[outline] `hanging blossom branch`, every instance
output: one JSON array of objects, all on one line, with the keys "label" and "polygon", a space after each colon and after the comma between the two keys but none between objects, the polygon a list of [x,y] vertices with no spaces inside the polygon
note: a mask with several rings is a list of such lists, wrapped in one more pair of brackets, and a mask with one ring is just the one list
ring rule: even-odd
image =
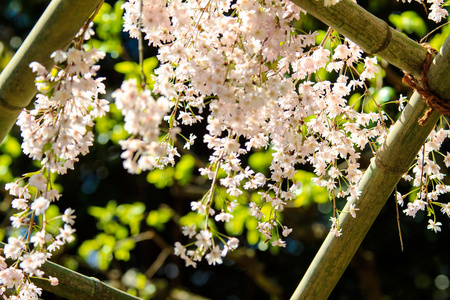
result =
[{"label": "hanging blossom branch", "polygon": [[[290,25],[301,9],[287,1],[273,1],[269,3],[238,1],[234,4],[229,1],[144,1],[142,8],[140,1],[133,0],[125,3],[124,28],[133,38],[139,38],[141,27],[150,45],[159,47],[158,59],[162,62],[156,72],[154,94],[163,95],[156,101],[148,90],[139,90],[135,82],[127,82],[113,94],[125,117],[125,127],[133,136],[122,142],[124,167],[133,173],[173,164],[178,153],[175,144],[176,138],[183,137],[188,149],[195,141],[195,135],[182,135],[180,125],[191,125],[202,121],[203,110],[209,109],[206,128],[208,132],[202,139],[212,151],[209,166],[199,169],[200,174],[211,179],[211,187],[202,199],[191,203],[192,209],[205,216],[205,222],[198,231],[194,225],[183,227],[183,234],[196,239],[187,246],[177,242],[175,252],[185,260],[187,265],[195,266],[204,256],[209,264],[221,263],[224,254],[238,246],[238,240],[218,232],[213,222],[226,222],[230,220],[238,203],[217,198],[215,192],[217,185],[225,187],[230,197],[236,197],[247,191],[265,187],[259,202],[249,202],[249,212],[259,220],[258,228],[262,235],[275,246],[285,246],[284,239],[293,230],[280,223],[279,213],[295,198],[302,185],[294,179],[297,165],[312,164],[317,176],[315,183],[328,189],[332,199],[343,198],[353,202],[360,195],[357,186],[362,174],[358,162],[360,151],[370,144],[374,152],[386,136],[385,114],[382,110],[370,113],[359,112],[348,106],[345,98],[353,89],[362,88],[366,91],[360,102],[374,101],[364,84],[365,80],[372,78],[378,70],[376,58],[363,58],[361,49],[349,40],[336,39],[334,53],[315,43],[316,33],[300,34]],[[242,165],[240,157],[254,149],[269,148],[274,150],[270,179]],[[311,76],[323,68],[337,76],[337,81],[310,81]],[[332,232],[338,237],[341,233],[341,228],[333,217]],[[167,122],[167,132],[163,135],[160,129],[162,120]],[[358,208],[352,205],[351,215],[356,217]],[[362,65],[362,74],[356,72],[356,65]],[[347,163],[346,169],[340,167],[341,163]],[[335,206],[335,216],[341,212]],[[226,176],[219,176],[219,171],[223,171]],[[142,27],[140,21],[142,11]]]},{"label": "hanging blossom branch", "polygon": [[[11,218],[15,234],[9,238],[0,257],[0,293],[2,294],[8,289],[15,290],[9,298],[3,295],[4,299],[37,299],[42,291],[29,280],[33,277],[43,278],[44,273],[39,269],[45,261],[51,257],[53,252],[66,243],[74,240],[73,235],[75,231],[72,227],[75,220],[74,210],[68,207],[62,215],[49,219],[45,214],[51,203],[57,201],[62,195],[53,187],[52,174],[65,174],[68,169],[72,169],[80,154],[86,154],[93,142],[93,135],[89,128],[93,125],[93,120],[104,115],[109,109],[108,101],[99,99],[97,95],[105,93],[103,78],[94,79],[99,68],[95,63],[106,55],[102,52],[94,49],[88,52],[82,49],[83,40],[88,39],[93,30],[87,26],[82,29],[70,48],[66,51],[58,50],[52,54],[55,64],[52,70],[48,70],[38,62],[33,62],[29,65],[37,75],[36,84],[38,92],[33,110],[22,110],[17,122],[20,127],[23,140],[22,147],[25,154],[41,163],[42,168],[36,172],[25,174],[17,181],[7,184],[5,188],[16,198],[12,202],[12,207],[18,210]],[[58,278],[49,277],[50,283],[54,285],[58,284]],[[5,262],[5,258],[16,261],[8,267]],[[55,227],[60,231],[54,238],[49,232],[55,232]]]},{"label": "hanging blossom branch", "polygon": [[[448,12],[444,7],[446,6],[446,2],[442,0],[427,0],[426,3],[431,3],[430,10],[427,17],[437,23],[441,22],[443,18],[444,20],[448,16]],[[417,2],[423,5],[426,11],[426,8],[425,1],[421,0],[414,0]],[[411,0],[400,0],[404,3],[406,2],[411,3]]]},{"label": "hanging blossom branch", "polygon": [[[450,192],[450,186],[445,184],[443,181],[445,174],[441,173],[441,168],[438,163],[438,158],[442,157],[446,167],[450,167],[450,153],[444,154],[439,151],[444,140],[450,136],[450,130],[442,128],[449,128],[448,124],[440,124],[440,126],[431,132],[422,150],[418,154],[415,164],[411,168],[410,174],[404,174],[403,179],[407,181],[412,181],[412,188],[410,192],[404,195],[399,192],[396,193],[396,197],[397,203],[401,206],[407,205],[403,211],[406,215],[414,218],[419,211],[426,211],[427,215],[431,217],[428,221],[427,228],[436,232],[441,231],[440,227],[442,223],[437,221],[436,211],[436,207],[439,208],[443,215],[450,217],[450,203],[444,203],[437,201],[439,196]],[[415,194],[414,199],[406,204],[404,199],[411,194]]]},{"label": "hanging blossom branch", "polygon": [[[133,38],[139,38],[143,32],[148,43],[159,48],[158,58],[161,64],[155,71],[155,87],[152,92],[146,87],[141,88],[133,81],[126,82],[112,95],[125,117],[125,129],[133,135],[122,143],[124,166],[131,174],[175,164],[178,153],[175,143],[180,136],[186,142],[185,147],[189,149],[196,139],[195,135],[181,133],[183,128],[203,121],[202,113],[209,109],[203,141],[212,152],[209,158],[209,165],[198,170],[211,181],[211,187],[201,200],[190,203],[193,210],[205,216],[199,229],[195,225],[182,227],[183,234],[195,240],[186,245],[176,242],[175,253],[185,260],[187,266],[195,266],[204,258],[213,265],[222,263],[222,257],[238,246],[239,240],[219,232],[216,223],[227,222],[233,218],[233,211],[240,203],[223,199],[215,194],[218,185],[223,186],[232,200],[247,190],[261,190],[259,201],[248,203],[249,213],[259,220],[257,228],[265,239],[275,246],[285,247],[284,239],[292,230],[280,222],[279,214],[299,193],[302,184],[295,180],[296,168],[305,164],[311,165],[316,175],[312,182],[326,188],[334,205],[331,232],[336,238],[343,233],[339,221],[339,213],[350,213],[354,218],[358,215],[355,203],[361,193],[357,187],[363,173],[359,163],[360,154],[367,146],[374,155],[388,133],[387,116],[367,88],[366,81],[374,77],[379,69],[376,58],[364,57],[361,49],[350,40],[333,37],[331,51],[322,47],[330,35],[326,36],[320,45],[316,45],[316,33],[300,34],[291,25],[301,10],[289,1],[258,2],[242,0],[236,2],[215,0],[195,1],[145,1],[131,0],[125,4],[124,28]],[[448,191],[434,161],[424,159],[422,165],[426,178],[414,181],[414,186],[425,191],[431,184],[433,197]],[[269,147],[273,152],[269,178],[242,164],[241,156],[255,150]],[[357,89],[364,92],[359,100],[362,109],[369,101],[376,107],[375,111],[367,113],[348,105],[346,97]],[[449,133],[442,127],[431,135],[427,145],[437,141],[442,142]],[[340,211],[335,202],[340,198],[344,198],[351,203],[349,211]],[[324,69],[337,80],[322,80],[317,73]],[[428,225],[433,229],[439,224],[434,221]],[[403,107],[403,97],[398,103]],[[328,1],[327,6],[337,1]],[[422,157],[432,152],[426,151]]]}]

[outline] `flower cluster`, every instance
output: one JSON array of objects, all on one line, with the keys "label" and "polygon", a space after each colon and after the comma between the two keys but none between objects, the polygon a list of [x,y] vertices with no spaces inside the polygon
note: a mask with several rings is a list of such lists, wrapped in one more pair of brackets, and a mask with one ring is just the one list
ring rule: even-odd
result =
[{"label": "flower cluster", "polygon": [[[89,146],[93,144],[93,135],[90,129],[95,118],[103,116],[109,109],[108,101],[99,99],[98,94],[106,92],[102,83],[103,78],[95,78],[98,67],[94,63],[104,57],[104,53],[94,49],[87,52],[78,47],[73,47],[66,51],[58,50],[51,55],[54,61],[54,67],[49,71],[38,62],[33,62],[29,65],[36,74],[36,85],[39,92],[32,110],[23,110],[17,121],[23,138],[22,148],[24,153],[41,164],[42,168],[35,172],[26,174],[14,182],[8,184],[4,187],[15,198],[11,203],[13,208],[19,210],[10,218],[14,229],[3,249],[3,256],[0,256],[0,293],[2,294],[8,289],[16,290],[9,299],[37,299],[42,291],[29,280],[33,277],[43,278],[44,273],[40,268],[45,261],[51,257],[54,252],[66,243],[74,241],[74,231],[72,227],[75,221],[74,210],[68,207],[62,215],[49,217],[46,213],[51,204],[59,199],[62,195],[54,188],[51,173],[65,174],[68,169],[72,169],[80,154],[87,154]],[[58,280],[51,276],[47,278],[52,285],[58,284]],[[16,261],[8,267],[4,258]]]},{"label": "flower cluster", "polygon": [[[283,239],[292,230],[281,224],[277,216],[296,196],[302,185],[295,180],[296,169],[302,164],[311,164],[317,176],[314,180],[315,184],[326,187],[332,198],[341,197],[353,202],[360,196],[357,185],[362,175],[358,161],[362,150],[370,144],[373,151],[383,142],[387,132],[384,113],[369,92],[364,82],[374,77],[378,70],[376,58],[364,57],[361,49],[349,40],[334,39],[331,51],[316,43],[316,33],[301,34],[292,26],[294,18],[299,18],[300,9],[289,1],[256,2],[241,0],[235,2],[218,0],[200,1],[145,1],[131,0],[125,4],[124,28],[132,37],[139,38],[141,28],[149,44],[159,47],[158,58],[161,64],[156,70],[154,93],[164,96],[171,109],[164,119],[168,124],[168,134],[158,139],[156,135],[165,107],[159,106],[147,92],[137,93],[135,87],[127,83],[116,94],[131,133],[142,137],[139,142],[134,138],[123,142],[125,165],[134,172],[159,167],[173,161],[177,153],[174,143],[181,134],[181,125],[190,125],[202,121],[202,111],[209,109],[203,141],[211,151],[208,166],[198,171],[212,181],[211,188],[201,200],[192,203],[191,208],[204,216],[207,221],[226,222],[232,218],[233,208],[225,202],[219,212],[214,209],[215,188],[218,184],[225,188],[230,197],[238,197],[245,190],[266,189],[260,192],[261,201],[249,203],[250,213],[259,219],[258,229],[267,241],[272,240],[272,245],[285,246]],[[205,227],[187,236],[197,238],[193,250],[186,250],[181,244],[177,244],[177,253],[191,266],[204,255],[210,264],[219,263],[221,255],[232,247],[205,221]],[[273,152],[269,178],[242,165],[241,156],[258,149],[266,149],[270,146]],[[348,105],[346,97],[357,88],[365,92],[358,102],[363,106],[370,102],[377,108],[374,112],[359,111]],[[312,80],[314,74],[323,69],[335,75],[336,80]],[[139,125],[152,132],[151,139],[137,131]],[[126,105],[122,103],[132,95],[135,103],[128,100]],[[264,215],[262,207],[268,207],[268,214]],[[357,207],[353,206],[352,215],[356,216]],[[219,170],[224,172],[225,176],[218,178]],[[190,137],[188,144],[194,143]]]},{"label": "flower cluster", "polygon": [[228,239],[221,250],[220,246],[215,244],[212,234],[209,230],[201,230],[196,234],[195,225],[190,227],[188,226],[183,227],[183,234],[191,238],[195,236],[196,240],[195,242],[196,250],[187,250],[185,246],[178,242],[175,243],[175,254],[185,260],[186,266],[191,266],[196,267],[197,263],[201,261],[204,256],[210,265],[222,264],[222,257],[226,256],[226,255],[229,250],[233,250],[237,248],[239,243],[238,239],[234,237]]},{"label": "flower cluster", "polygon": [[179,155],[176,149],[171,146],[169,137],[174,135],[173,131],[168,133],[163,141],[158,140],[161,134],[160,127],[164,117],[170,110],[170,102],[164,97],[159,97],[156,101],[147,88],[139,92],[135,79],[123,82],[122,86],[112,94],[118,109],[120,109],[125,117],[125,122],[124,129],[132,135],[129,139],[120,141],[120,145],[124,151],[121,156],[124,160],[124,167],[129,173],[135,174],[141,171],[150,170],[156,167],[161,168],[169,164],[175,164],[174,157]]},{"label": "flower cluster", "polygon": [[33,109],[29,111],[25,110],[20,114],[17,123],[20,127],[22,136],[24,141],[22,145],[23,152],[35,160],[41,161],[41,165],[46,165],[51,172],[62,174],[73,168],[79,154],[86,154],[93,141],[93,133],[86,127],[93,126],[93,119],[104,115],[109,109],[109,102],[98,98],[98,93],[105,93],[105,88],[102,82],[104,78],[93,79],[99,67],[93,64],[104,57],[104,53],[95,49],[88,52],[75,48],[71,48],[66,52],[59,50],[52,54],[56,66],[50,72],[38,62],[33,62],[29,65],[37,75],[36,84],[39,92]]},{"label": "flower cluster", "polygon": [[404,206],[404,199],[410,194],[415,195],[414,200],[406,204],[406,209],[402,210],[406,215],[414,218],[419,211],[426,211],[428,215],[434,218],[429,220],[429,224],[427,228],[436,232],[441,231],[441,222],[436,222],[436,207],[440,208],[441,213],[450,217],[450,203],[446,204],[438,201],[439,196],[450,192],[450,186],[444,184],[444,178],[445,174],[441,173],[441,168],[436,160],[439,156],[443,157],[443,162],[447,168],[450,167],[450,152],[445,155],[439,152],[441,146],[444,140],[450,137],[450,130],[441,129],[433,130],[428,137],[427,141],[417,156],[415,165],[412,169],[412,175],[406,174],[402,177],[407,181],[411,181],[413,190],[405,196],[398,192],[396,194],[397,203],[401,206]]},{"label": "flower cluster", "polygon": [[[429,9],[428,18],[433,21],[437,23],[441,22],[443,18],[444,20],[448,15],[448,11],[443,7],[447,6],[445,5],[445,1],[441,0],[427,0],[426,3],[431,3],[431,5]],[[414,0],[417,2],[421,4],[425,5],[423,0]],[[411,4],[411,0],[402,0],[403,3],[407,2]]]},{"label": "flower cluster", "polygon": [[448,15],[448,11],[444,8],[445,4],[446,3],[442,0],[427,0],[427,3],[432,3],[430,7],[430,11],[428,17],[430,19],[436,22],[437,23],[441,22],[442,19],[445,19]]}]

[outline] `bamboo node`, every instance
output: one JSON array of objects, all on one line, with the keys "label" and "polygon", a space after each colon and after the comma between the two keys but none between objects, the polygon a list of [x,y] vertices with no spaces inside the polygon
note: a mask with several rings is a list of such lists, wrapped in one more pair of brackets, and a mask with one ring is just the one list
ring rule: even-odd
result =
[{"label": "bamboo node", "polygon": [[437,54],[437,50],[433,49],[430,45],[426,44],[421,44],[426,48],[428,53],[422,69],[421,75],[421,79],[419,80],[413,77],[411,74],[404,72],[405,74],[401,81],[415,90],[425,101],[429,109],[424,113],[423,117],[418,120],[419,125],[423,126],[434,111],[439,111],[443,115],[450,115],[450,100],[442,99],[431,91],[428,85],[427,75],[428,71],[433,59],[434,55]]},{"label": "bamboo node", "polygon": [[386,29],[386,35],[383,42],[382,43],[379,47],[378,49],[377,49],[370,53],[372,54],[376,54],[383,51],[384,50],[388,47],[392,37],[392,30],[388,23],[384,22],[384,25]]},{"label": "bamboo node", "polygon": [[401,170],[397,168],[390,167],[388,164],[384,163],[383,159],[381,158],[379,154],[377,154],[373,159],[372,163],[375,163],[375,166],[379,169],[385,172],[385,173],[389,173],[393,175],[402,175],[406,172],[403,170]]},{"label": "bamboo node", "polygon": [[9,104],[8,102],[1,98],[0,99],[0,109],[12,112],[19,112],[23,110],[24,108],[25,107],[20,107]]}]

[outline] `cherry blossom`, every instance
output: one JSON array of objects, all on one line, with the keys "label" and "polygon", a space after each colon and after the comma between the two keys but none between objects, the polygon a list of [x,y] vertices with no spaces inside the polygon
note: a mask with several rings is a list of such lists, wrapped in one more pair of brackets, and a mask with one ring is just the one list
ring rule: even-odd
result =
[{"label": "cherry blossom", "polygon": [[439,231],[441,231],[440,225],[441,227],[442,223],[440,222],[436,222],[430,219],[428,220],[429,226],[428,224],[427,229],[433,230],[433,231],[437,233]]},{"label": "cherry blossom", "polygon": [[[33,62],[29,65],[33,72],[37,73],[36,84],[38,91],[33,109],[29,110],[24,109],[19,116],[17,123],[20,127],[23,139],[22,148],[24,153],[41,164],[42,168],[36,172],[25,174],[20,179],[5,186],[12,196],[17,197],[11,203],[13,208],[19,210],[10,219],[14,229],[25,228],[27,233],[24,237],[15,233],[25,232],[18,230],[13,232],[3,250],[4,257],[17,261],[9,267],[0,266],[0,282],[4,287],[17,289],[10,299],[38,299],[42,290],[29,281],[32,276],[43,278],[44,272],[39,268],[52,256],[52,252],[59,248],[65,243],[73,241],[75,229],[70,226],[74,224],[74,210],[67,208],[62,216],[49,220],[46,213],[51,204],[62,196],[54,187],[51,178],[52,173],[64,174],[73,167],[79,156],[88,153],[89,146],[93,144],[93,135],[90,129],[94,124],[94,119],[103,116],[109,109],[109,102],[98,98],[99,94],[105,94],[105,89],[102,78],[95,78],[99,67],[94,64],[105,55],[103,52],[93,49],[87,53],[76,40],[67,51],[58,50],[51,55],[55,64],[52,70],[48,70],[38,62]],[[59,228],[60,234],[53,238],[45,228],[56,219],[62,219],[65,223],[63,228]],[[58,285],[58,279],[50,276],[49,280],[52,285]],[[0,256],[0,260],[4,263],[4,258]],[[33,247],[24,246],[30,243]]]},{"label": "cherry blossom", "polygon": [[[186,265],[195,267],[204,259],[210,265],[222,264],[226,254],[239,246],[239,240],[219,232],[215,225],[230,222],[236,211],[247,208],[250,215],[256,218],[261,239],[273,246],[286,247],[286,239],[293,230],[281,222],[280,214],[293,203],[302,187],[296,178],[297,171],[307,164],[315,174],[310,183],[326,189],[334,205],[329,234],[337,238],[346,232],[338,220],[341,213],[348,213],[354,218],[360,218],[356,204],[361,194],[358,185],[363,173],[360,164],[361,153],[369,149],[374,156],[385,140],[389,130],[390,119],[367,86],[367,81],[376,77],[380,69],[377,58],[364,54],[360,47],[348,39],[327,35],[316,44],[318,32],[300,33],[293,25],[295,19],[300,17],[301,9],[289,1],[277,0],[267,2],[210,0],[206,1],[156,1],[130,0],[124,3],[124,30],[134,38],[139,38],[142,32],[149,45],[158,47],[159,66],[154,71],[154,88],[136,80],[126,80],[111,96],[124,117],[124,128],[130,136],[121,142],[123,166],[131,175],[176,164],[180,156],[178,145],[189,151],[195,143],[204,143],[210,151],[207,164],[197,171],[210,182],[210,187],[201,199],[190,203],[191,209],[205,218],[202,225],[189,224],[182,227],[183,236],[193,241],[185,245],[175,241],[174,254],[184,260]],[[55,238],[47,233],[47,209],[61,197],[51,179],[51,173],[64,174],[74,167],[80,156],[88,153],[95,137],[91,130],[96,118],[104,116],[109,110],[109,102],[98,97],[105,93],[104,78],[96,78],[99,68],[95,63],[106,55],[97,49],[86,51],[80,45],[93,34],[92,28],[86,25],[68,51],[58,50],[51,55],[56,66],[48,70],[38,62],[31,62],[30,67],[36,74],[36,87],[38,92],[33,110],[23,110],[17,121],[23,138],[22,148],[24,153],[41,164],[41,169],[4,186],[14,198],[11,206],[19,211],[10,218],[14,229],[29,228],[28,236],[10,236],[0,259],[0,282],[8,288],[20,288],[16,294],[23,299],[36,299],[41,292],[27,277],[46,275],[38,268],[61,246],[74,240],[75,211],[68,207],[62,215],[55,218],[65,223]],[[406,203],[403,214],[414,217],[422,211],[435,217],[436,207],[440,207],[442,214],[450,215],[450,204],[439,203],[439,196],[449,192],[437,156],[441,155],[445,165],[450,167],[450,154],[440,154],[440,147],[450,132],[439,124],[430,134],[412,167],[402,178],[412,183],[415,201]],[[244,164],[247,154],[267,149],[272,155],[268,174],[264,175]],[[431,0],[429,19],[439,22],[448,15],[441,0]],[[195,124],[203,125],[207,133],[200,138],[188,130]],[[335,203],[342,198],[350,203],[349,211],[340,211]],[[442,223],[429,219],[428,229],[438,232]],[[395,196],[398,204],[403,207],[408,196],[397,192]],[[356,91],[362,95],[356,103],[349,105],[349,96]],[[240,198],[247,193],[255,193],[258,199],[246,202]],[[14,267],[7,267],[3,258],[18,260]],[[398,109],[403,110],[406,98],[400,94]],[[227,192],[227,199],[218,196],[218,186]],[[332,74],[329,80],[320,78],[322,70]],[[325,6],[335,5],[340,0],[325,0]],[[357,104],[363,107],[371,103],[374,109],[356,108]],[[52,285],[58,284],[57,278],[47,277]],[[32,231],[36,221],[42,228]],[[24,246],[33,243],[33,251]],[[329,39],[331,47],[324,47]]]},{"label": "cherry blossom", "polygon": [[[275,241],[274,245],[284,245],[278,239],[289,234],[289,229],[282,229],[279,236],[277,227],[282,225],[277,216],[296,197],[294,192],[301,187],[295,180],[296,168],[302,164],[311,164],[317,176],[315,182],[320,186],[326,187],[332,197],[347,197],[347,201],[356,201],[360,194],[357,186],[362,174],[358,162],[360,155],[356,148],[363,149],[369,144],[375,149],[383,142],[388,132],[383,111],[364,113],[347,106],[347,97],[353,90],[364,87],[364,81],[374,77],[379,70],[376,58],[364,57],[361,48],[346,38],[332,51],[314,43],[317,33],[299,34],[291,25],[292,18],[298,18],[300,10],[294,4],[281,1],[267,3],[212,1],[158,1],[142,3],[142,29],[149,44],[159,47],[160,66],[156,69],[154,90],[139,89],[136,82],[127,81],[113,95],[125,118],[125,128],[132,136],[121,143],[125,168],[134,173],[175,164],[178,153],[174,143],[181,135],[185,140],[187,150],[194,142],[194,138],[185,139],[184,127],[204,121],[208,132],[202,139],[211,151],[208,167],[198,170],[211,181],[211,188],[202,200],[191,203],[192,209],[208,218],[213,215],[216,222],[228,222],[233,216],[234,206],[223,205],[219,214],[214,209],[215,187],[222,184],[231,198],[241,196],[244,190],[266,189],[258,203],[249,202],[250,214],[260,219],[258,229],[264,238]],[[242,164],[241,156],[258,149],[266,149],[270,146],[273,152],[269,179]],[[195,235],[197,249],[181,257],[188,261],[196,255],[204,256],[216,249],[215,238],[220,238],[207,227]],[[124,4],[124,28],[132,37],[139,38],[140,1],[133,0]],[[335,81],[311,81],[311,75],[324,68],[340,74]],[[350,80],[344,71],[344,65],[355,70],[358,63],[364,67],[362,73]],[[342,160],[348,162],[347,170],[336,167]],[[265,216],[262,212],[263,207],[271,207],[272,214]],[[167,123],[168,133],[161,132],[162,121]],[[210,113],[203,121],[200,115],[207,108]],[[184,234],[194,238],[194,233],[184,227]],[[357,209],[353,206],[350,212],[355,218]],[[226,177],[218,178],[219,171],[224,171]],[[338,237],[341,230],[332,225]],[[305,134],[299,134],[300,127]]]}]

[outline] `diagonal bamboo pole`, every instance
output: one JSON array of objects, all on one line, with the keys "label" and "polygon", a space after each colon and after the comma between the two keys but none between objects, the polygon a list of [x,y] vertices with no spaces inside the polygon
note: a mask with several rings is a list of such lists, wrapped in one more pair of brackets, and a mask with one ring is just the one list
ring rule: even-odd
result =
[{"label": "diagonal bamboo pole", "polygon": [[[89,277],[76,272],[51,262],[47,261],[40,269],[45,273],[45,277],[52,276],[58,278],[59,284],[55,286],[52,286],[47,279],[42,278],[32,278],[32,281],[39,287],[54,294],[69,300],[90,300],[94,299],[121,300],[140,300],[140,298],[131,295],[110,286],[93,277]],[[0,241],[0,248],[3,248],[5,244]]]},{"label": "diagonal bamboo pole", "polygon": [[[417,121],[422,117],[427,106],[418,94],[414,93],[409,103],[391,130],[386,140],[366,171],[359,185],[361,195],[356,204],[360,209],[358,218],[354,219],[347,214],[341,214],[340,222],[344,232],[343,236],[336,238],[328,235],[293,295],[290,299],[327,299],[350,262],[359,246],[401,177],[409,168],[420,148],[439,118],[440,114],[435,111],[423,128]],[[431,89],[443,99],[450,99],[450,91],[450,38],[448,38],[430,67],[428,74],[428,82]],[[312,11],[322,18],[330,14],[338,16],[343,16],[337,24],[330,23],[337,20],[332,18],[328,19],[328,25],[336,29],[343,28],[351,35],[351,39],[357,44],[361,42],[365,49],[371,49],[367,43],[376,43],[376,41],[367,40],[368,27],[356,29],[350,25],[346,25],[346,20],[351,20],[353,25],[356,20],[348,16],[349,1],[341,1],[342,5],[337,5],[331,8],[322,7],[317,11]],[[389,40],[381,51],[373,51],[387,60],[393,58],[393,64],[403,68],[403,64],[408,62],[396,57],[391,57],[392,51],[398,47],[390,44],[394,41]],[[302,6],[304,9],[313,8],[323,5],[323,1],[307,0],[293,0],[298,4],[308,3]],[[408,70],[416,69],[415,74],[421,72],[421,65],[414,60]],[[343,211],[348,211],[352,203],[348,203]],[[398,53],[406,53],[404,48]],[[360,7],[355,11],[361,11]],[[368,21],[363,24],[371,23]]]},{"label": "diagonal bamboo pole", "polygon": [[59,282],[58,286],[51,286],[47,280],[41,279],[33,279],[34,283],[45,290],[52,293],[69,300],[90,300],[94,299],[117,300],[139,300],[140,298],[131,295],[110,286],[93,277],[88,277],[51,262],[46,262],[41,269],[45,272],[46,276],[52,276],[58,278]]},{"label": "diagonal bamboo pole", "polygon": [[56,50],[66,48],[87,19],[92,13],[101,0],[53,0],[47,8],[14,56],[0,75],[0,143],[12,127],[23,107],[27,107],[36,93],[36,88],[34,84],[35,74],[34,75],[29,67],[30,62],[37,61],[46,66],[47,68],[52,67],[51,53]]},{"label": "diagonal bamboo pole", "polygon": [[[401,177],[408,169],[420,148],[439,117],[438,113],[433,114],[424,127],[419,126],[417,120],[422,117],[424,112],[427,108],[423,101],[415,92],[409,103],[405,108],[402,115],[391,130],[385,143],[366,171],[359,185],[361,195],[356,205],[359,209],[357,218],[353,219],[349,214],[341,214],[340,223],[344,234],[338,238],[328,235],[291,298],[292,299],[327,299],[347,267],[376,218]],[[350,204],[356,202],[349,202],[342,211],[350,211]]]}]

